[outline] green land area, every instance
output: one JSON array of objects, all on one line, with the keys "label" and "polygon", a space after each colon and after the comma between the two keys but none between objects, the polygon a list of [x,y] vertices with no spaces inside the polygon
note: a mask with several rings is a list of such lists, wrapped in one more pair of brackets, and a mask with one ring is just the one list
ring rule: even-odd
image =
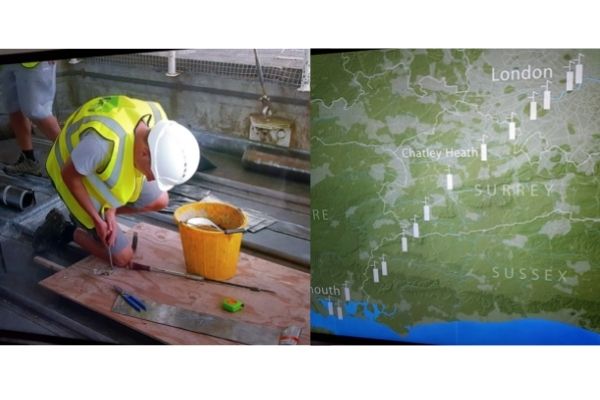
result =
[{"label": "green land area", "polygon": [[[352,300],[362,302],[354,316],[361,317],[366,306],[382,311],[378,320],[402,335],[417,324],[460,320],[491,321],[538,318],[560,321],[600,333],[600,112],[600,50],[584,50],[584,81],[568,93],[564,87],[564,59],[576,59],[577,53],[564,50],[380,50],[320,55],[312,57],[311,202],[320,217],[312,220],[311,233],[312,287],[349,286]],[[492,81],[492,71],[521,69],[552,68],[551,109],[542,109],[543,79]],[[315,294],[311,304],[313,312],[328,315],[322,299]],[[531,94],[536,91],[537,119],[530,120]],[[509,140],[509,123],[515,124],[516,139]],[[481,143],[487,144],[487,160],[481,160]],[[382,256],[387,262],[388,276],[381,275]],[[424,204],[429,205],[431,220],[424,220]],[[380,282],[373,281],[373,268],[379,268]],[[401,239],[406,236],[408,252],[402,252]],[[419,225],[419,237],[413,235],[413,222]],[[447,175],[452,175],[453,189],[447,187]]]}]

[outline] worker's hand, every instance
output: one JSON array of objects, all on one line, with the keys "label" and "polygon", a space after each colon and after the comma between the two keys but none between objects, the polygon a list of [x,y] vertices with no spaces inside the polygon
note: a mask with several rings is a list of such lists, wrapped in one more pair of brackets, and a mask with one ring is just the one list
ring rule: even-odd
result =
[{"label": "worker's hand", "polygon": [[108,245],[108,236],[109,230],[108,225],[106,221],[101,219],[98,219],[95,223],[95,228],[97,236],[101,243],[105,245]]},{"label": "worker's hand", "polygon": [[116,218],[116,208],[112,208],[105,211],[105,217],[107,225],[108,231],[106,242],[107,246],[113,246],[116,240],[118,226]]}]

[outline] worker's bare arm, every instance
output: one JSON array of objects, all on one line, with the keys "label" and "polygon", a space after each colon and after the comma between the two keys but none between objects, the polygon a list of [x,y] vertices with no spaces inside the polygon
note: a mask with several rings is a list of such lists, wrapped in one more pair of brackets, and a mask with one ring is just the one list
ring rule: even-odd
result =
[{"label": "worker's bare arm", "polygon": [[103,243],[108,243],[108,234],[109,232],[107,224],[101,217],[95,208],[89,195],[83,183],[84,176],[79,173],[75,168],[71,160],[68,160],[63,167],[61,173],[63,179],[68,188],[80,205],[93,220],[98,236]]}]

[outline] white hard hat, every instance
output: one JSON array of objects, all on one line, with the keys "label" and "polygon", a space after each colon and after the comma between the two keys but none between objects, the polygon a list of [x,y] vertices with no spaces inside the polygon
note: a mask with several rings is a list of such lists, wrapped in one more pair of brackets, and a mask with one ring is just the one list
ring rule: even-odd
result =
[{"label": "white hard hat", "polygon": [[151,128],[148,138],[151,160],[151,170],[161,191],[169,191],[173,186],[184,183],[193,176],[197,169],[200,161],[200,149],[197,141],[192,133],[186,128],[175,121],[167,120],[161,120]]}]

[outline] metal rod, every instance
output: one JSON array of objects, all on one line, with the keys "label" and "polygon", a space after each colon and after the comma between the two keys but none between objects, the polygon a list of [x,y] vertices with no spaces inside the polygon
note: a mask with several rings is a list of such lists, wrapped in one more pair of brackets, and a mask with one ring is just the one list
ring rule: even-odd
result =
[{"label": "metal rod", "polygon": [[253,49],[254,53],[257,71],[257,74],[261,85],[262,93],[263,97],[267,97],[266,91],[264,85],[264,80],[262,68],[259,59],[258,54],[256,49]]},{"label": "metal rod", "polygon": [[134,262],[131,265],[131,269],[136,270],[142,270],[167,274],[182,277],[188,279],[210,283],[225,285],[242,288],[257,292],[268,292],[276,295],[276,292],[272,290],[260,288],[254,286],[250,286],[223,281],[205,278],[203,276],[182,272],[165,269],[154,267],[147,265]]},{"label": "metal rod", "polygon": [[254,49],[255,60],[256,62],[257,74],[261,85],[262,93],[260,100],[263,104],[262,113],[265,117],[272,115],[271,105],[271,100],[267,94],[264,83],[264,78],[262,68],[259,61],[258,53],[256,49]]}]

